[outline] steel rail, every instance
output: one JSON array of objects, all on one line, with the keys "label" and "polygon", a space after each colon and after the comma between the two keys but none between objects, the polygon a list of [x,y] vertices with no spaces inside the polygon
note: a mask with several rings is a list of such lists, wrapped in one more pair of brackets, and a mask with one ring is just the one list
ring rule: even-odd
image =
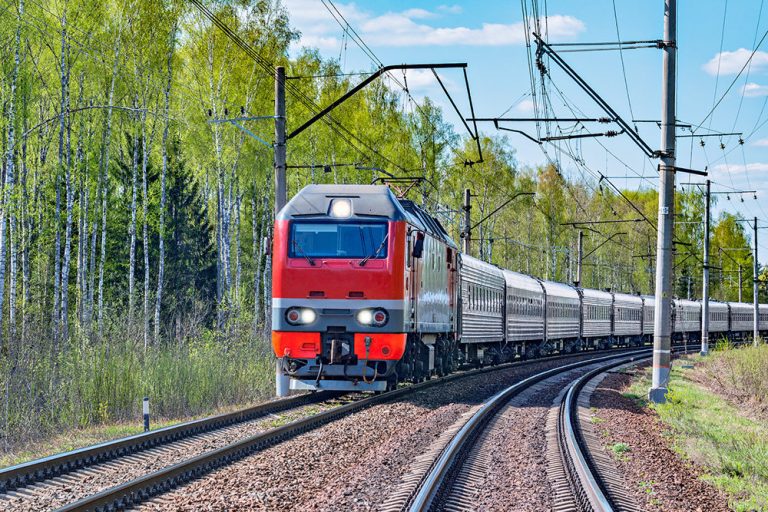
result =
[{"label": "steel rail", "polygon": [[269,402],[240,410],[191,421],[89,446],[0,469],[0,493],[4,493],[15,489],[46,480],[86,467],[200,434],[213,431],[268,415],[320,402],[330,398],[339,397],[342,393],[323,392],[308,394]]},{"label": "steel rail", "polygon": [[[59,512],[88,511],[110,511],[128,508],[225,465],[341,418],[351,413],[363,410],[372,406],[385,403],[440,384],[518,366],[525,366],[541,362],[572,358],[581,355],[600,354],[617,350],[615,348],[606,350],[583,352],[514,362],[457,373],[394,390],[313,415],[235,442],[221,448],[204,453],[192,458],[82,499],[60,508]],[[588,359],[585,364],[599,360],[614,358],[621,354]]]},{"label": "steel rail", "polygon": [[484,403],[481,407],[464,425],[445,448],[433,465],[410,502],[406,507],[409,512],[425,512],[431,510],[437,503],[444,490],[449,477],[457,466],[463,452],[470,447],[476,437],[491,418],[513,397],[534,384],[558,374],[574,369],[605,361],[614,360],[618,357],[623,357],[621,365],[639,355],[649,353],[651,349],[642,349],[619,355],[616,354],[572,363],[542,372],[527,378],[499,392]]},{"label": "steel rail", "polygon": [[[558,423],[558,441],[571,488],[574,497],[583,509],[598,512],[611,512],[621,509],[617,500],[613,497],[609,487],[600,475],[597,464],[590,454],[589,448],[579,425],[578,410],[578,401],[580,393],[591,380],[601,374],[628,363],[637,364],[652,358],[648,357],[629,361],[625,359],[593,370],[575,380],[570,386],[561,402]],[[686,353],[698,352],[699,347],[687,347],[681,352]]]},{"label": "steel rail", "polygon": [[[573,495],[583,509],[598,512],[613,512],[615,506],[594,465],[578,425],[578,397],[585,385],[596,376],[607,371],[635,360],[624,359],[593,370],[573,381],[561,403],[560,409],[558,431],[558,440]],[[650,358],[642,358],[635,361],[640,362]]]}]

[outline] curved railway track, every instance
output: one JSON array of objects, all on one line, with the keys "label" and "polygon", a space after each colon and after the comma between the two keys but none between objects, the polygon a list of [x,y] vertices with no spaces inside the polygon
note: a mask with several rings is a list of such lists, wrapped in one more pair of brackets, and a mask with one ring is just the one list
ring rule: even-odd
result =
[{"label": "curved railway track", "polygon": [[[616,367],[650,357],[651,349],[642,349],[627,354],[608,356],[565,365],[536,374],[501,391],[482,404],[461,426],[443,436],[444,447],[439,439],[432,453],[426,455],[415,465],[416,473],[406,479],[384,508],[387,512],[403,510],[423,512],[431,510],[474,510],[475,490],[474,481],[482,478],[480,469],[488,463],[486,454],[473,450],[475,444],[493,418],[500,413],[514,397],[544,381],[590,366],[599,365],[587,373],[573,377],[567,393],[563,393],[564,413],[561,417],[564,425],[563,443],[571,449],[577,449],[580,456],[572,476],[574,492],[569,490],[569,494],[584,495],[583,499],[556,502],[554,510],[612,510],[603,490],[604,484],[589,465],[588,451],[578,433],[578,427],[574,416],[579,393],[591,379]],[[608,508],[592,508],[593,501],[599,504],[601,498],[608,504]],[[565,466],[566,475],[570,466]]]},{"label": "curved railway track", "polygon": [[[543,361],[538,359],[531,361],[521,361],[454,374],[367,398],[358,396],[356,400],[237,440],[220,447],[202,452],[193,457],[183,456],[179,462],[145,474],[124,483],[106,488],[97,489],[82,499],[75,499],[58,510],[111,510],[128,508],[227,464],[350,414],[378,404],[399,399],[417,391],[443,383],[471,376]],[[54,480],[66,483],[77,473],[93,474],[103,466],[119,472],[122,461],[133,456],[142,456],[141,452],[166,447],[168,443],[179,443],[179,449],[183,453],[185,440],[201,433],[212,432],[279,412],[319,403],[339,396],[317,393],[269,403],[245,410],[187,423],[54,456],[5,469],[0,472],[0,479],[4,487],[0,488],[0,504],[8,497],[9,489],[18,489],[18,493],[24,495],[31,484],[46,487]],[[601,356],[605,351],[556,356],[542,359],[552,361],[587,355]]]}]

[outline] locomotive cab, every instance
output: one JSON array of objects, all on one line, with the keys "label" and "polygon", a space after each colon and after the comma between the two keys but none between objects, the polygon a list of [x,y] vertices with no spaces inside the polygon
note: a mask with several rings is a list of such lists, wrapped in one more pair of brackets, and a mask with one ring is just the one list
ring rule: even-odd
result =
[{"label": "locomotive cab", "polygon": [[412,216],[386,186],[354,185],[311,185],[300,191],[279,213],[275,223],[273,255],[272,345],[276,356],[283,360],[283,372],[291,377],[290,389],[376,391],[383,391],[397,379],[396,366],[406,353],[408,334],[413,328],[417,313],[412,303],[413,282],[411,269],[425,250],[426,236],[412,221]]}]

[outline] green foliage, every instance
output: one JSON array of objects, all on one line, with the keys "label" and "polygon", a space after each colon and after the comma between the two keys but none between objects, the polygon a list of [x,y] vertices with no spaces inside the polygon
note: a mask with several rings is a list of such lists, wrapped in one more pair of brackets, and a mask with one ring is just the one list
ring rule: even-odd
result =
[{"label": "green foliage", "polygon": [[[243,404],[265,399],[273,393],[273,361],[263,343],[254,343],[250,340],[222,343],[210,332],[206,332],[200,339],[183,345],[164,343],[151,346],[144,352],[128,341],[106,341],[94,344],[86,343],[70,345],[53,360],[43,357],[36,359],[33,365],[22,370],[0,366],[0,380],[7,381],[10,372],[22,371],[26,384],[24,391],[11,396],[9,406],[11,414],[4,440],[12,445],[27,438],[53,434],[62,430],[77,429],[100,423],[118,421],[139,421],[141,417],[141,401],[144,396],[150,396],[152,415],[158,418],[180,418],[207,412],[228,404]],[[49,379],[50,375],[56,375],[54,382]]]},{"label": "green foliage", "polygon": [[[722,396],[731,396],[729,389],[720,387],[722,394],[715,394],[689,378],[691,370],[682,370],[675,367],[672,372],[667,403],[653,406],[662,421],[669,427],[676,451],[685,458],[696,462],[707,470],[703,478],[718,486],[731,496],[731,507],[738,511],[761,510],[768,508],[768,433],[762,421],[753,420],[747,401],[728,401]],[[756,348],[715,351],[706,362],[706,366],[734,363],[734,359],[740,360],[745,367],[749,368],[748,360],[756,357]],[[741,389],[751,389],[752,384],[747,383],[755,376],[750,370],[731,375],[737,379],[726,378]],[[638,394],[648,389],[650,383],[647,373],[644,378],[635,382],[631,389]],[[741,381],[741,375],[747,376]]]}]

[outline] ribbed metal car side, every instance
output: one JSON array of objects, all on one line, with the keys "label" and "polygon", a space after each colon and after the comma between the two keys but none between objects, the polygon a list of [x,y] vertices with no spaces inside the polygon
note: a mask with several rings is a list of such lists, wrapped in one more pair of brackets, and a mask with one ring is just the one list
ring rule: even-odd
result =
[{"label": "ribbed metal car side", "polygon": [[460,269],[461,289],[461,343],[479,343],[500,342],[504,340],[505,328],[504,315],[505,280],[502,269],[462,253]]},{"label": "ribbed metal car side", "polygon": [[640,336],[642,332],[643,301],[640,296],[620,293],[614,293],[613,311],[614,321],[614,336]]},{"label": "ribbed metal car side", "polygon": [[655,309],[655,296],[651,295],[642,295],[641,297],[643,301],[643,314],[642,331],[643,335],[654,335]]},{"label": "ribbed metal car side", "polygon": [[728,317],[729,311],[728,304],[722,302],[709,300],[709,333],[724,333],[728,331]]},{"label": "ribbed metal car side", "polygon": [[753,323],[754,315],[753,304],[747,303],[729,302],[730,310],[730,331],[735,333],[740,332],[751,332],[753,329]]},{"label": "ribbed metal car side", "polygon": [[673,333],[697,333],[701,331],[701,303],[694,301],[683,299],[674,299],[672,302],[674,323],[673,328]]},{"label": "ribbed metal car side", "polygon": [[546,335],[547,341],[577,339],[580,335],[580,297],[578,291],[574,288],[564,284],[548,281],[542,281],[546,294]]},{"label": "ribbed metal car side", "polygon": [[597,338],[606,339],[610,337],[612,332],[612,316],[613,298],[612,294],[607,292],[585,288],[582,291],[583,302],[582,307],[583,338]]},{"label": "ribbed metal car side", "polygon": [[529,341],[544,341],[544,319],[545,297],[542,285],[539,281],[527,275],[505,270],[503,272],[506,285],[506,340],[510,343],[517,343]]}]

